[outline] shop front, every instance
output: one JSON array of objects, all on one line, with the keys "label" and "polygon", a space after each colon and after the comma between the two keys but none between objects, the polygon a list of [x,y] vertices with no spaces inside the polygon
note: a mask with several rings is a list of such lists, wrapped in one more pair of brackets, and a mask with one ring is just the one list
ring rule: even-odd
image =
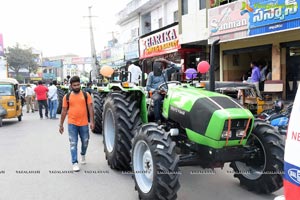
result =
[{"label": "shop front", "polygon": [[283,82],[283,87],[282,96],[284,99],[292,97],[298,82],[300,80],[297,69],[299,72],[298,55],[300,35],[298,30],[300,25],[300,13],[298,7],[299,1],[287,5],[284,0],[279,0],[276,5],[270,1],[263,2],[252,0],[247,4],[239,1],[215,8],[209,10],[209,26],[210,32],[209,42],[210,44],[217,39],[220,39],[220,79],[226,81],[241,81],[244,74],[250,71],[250,62],[255,61],[263,65],[268,65],[268,69],[272,74],[272,80],[279,80]]}]

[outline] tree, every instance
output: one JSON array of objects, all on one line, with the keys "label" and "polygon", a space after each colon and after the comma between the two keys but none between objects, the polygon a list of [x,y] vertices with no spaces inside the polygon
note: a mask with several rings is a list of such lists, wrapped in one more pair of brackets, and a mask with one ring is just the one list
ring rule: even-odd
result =
[{"label": "tree", "polygon": [[6,52],[5,55],[7,58],[7,62],[10,70],[11,70],[16,73],[16,77],[20,77],[19,74],[20,69],[27,69],[29,70],[29,74],[32,72],[36,72],[38,67],[38,64],[36,63],[37,55],[32,54],[32,48],[21,48],[18,43],[17,43],[15,47],[8,47]]}]

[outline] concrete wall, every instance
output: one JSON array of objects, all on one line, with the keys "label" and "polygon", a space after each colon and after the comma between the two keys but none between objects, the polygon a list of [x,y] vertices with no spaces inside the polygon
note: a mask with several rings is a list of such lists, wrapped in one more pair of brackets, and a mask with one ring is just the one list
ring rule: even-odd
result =
[{"label": "concrete wall", "polygon": [[194,42],[199,41],[206,40],[208,39],[207,18],[207,9],[205,9],[199,10],[199,0],[189,0],[188,3],[188,14],[184,15],[182,15],[182,33],[180,43],[182,44]]},{"label": "concrete wall", "polygon": [[121,34],[119,34],[119,43],[126,43],[134,39],[133,37],[132,39],[132,30],[136,30],[137,38],[139,35],[139,27],[140,25],[139,16],[137,16],[133,18],[125,24],[120,27]]}]

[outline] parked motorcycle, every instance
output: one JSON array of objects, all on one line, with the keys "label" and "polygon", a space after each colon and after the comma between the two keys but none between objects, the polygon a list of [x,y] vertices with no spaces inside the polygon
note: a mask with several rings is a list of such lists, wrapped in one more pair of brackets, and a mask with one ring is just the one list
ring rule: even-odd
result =
[{"label": "parked motorcycle", "polygon": [[284,110],[284,105],[282,101],[280,100],[278,100],[274,102],[274,107],[273,109],[269,109],[264,111],[260,114],[257,117],[264,120],[268,122],[273,126],[278,128],[279,132],[283,135],[286,135],[288,126],[289,118],[293,107],[293,103],[289,104]]}]

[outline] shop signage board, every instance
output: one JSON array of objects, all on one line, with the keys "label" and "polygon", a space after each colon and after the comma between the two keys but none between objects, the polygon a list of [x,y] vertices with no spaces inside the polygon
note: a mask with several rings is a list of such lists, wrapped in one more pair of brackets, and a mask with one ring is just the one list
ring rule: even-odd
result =
[{"label": "shop signage board", "polygon": [[129,42],[124,45],[124,52],[125,60],[129,60],[139,58],[138,40],[130,42]]},{"label": "shop signage board", "polygon": [[165,29],[160,31],[139,39],[139,45],[140,59],[142,59],[161,55],[170,53],[175,52],[179,49],[180,49],[180,45],[178,35],[178,25]]},{"label": "shop signage board", "polygon": [[3,40],[3,36],[0,32],[0,56],[4,56],[4,49]]},{"label": "shop signage board", "polygon": [[208,10],[209,34],[208,44],[211,44],[215,40],[219,38],[221,42],[231,40],[246,38],[255,35],[261,35],[278,31],[300,28],[300,0],[241,0],[213,8]]},{"label": "shop signage board", "polygon": [[210,34],[209,43],[211,43],[217,39],[223,40],[227,40],[240,38],[246,36],[247,36],[249,17],[248,13],[243,13],[242,14],[241,9],[243,6],[244,1],[238,1],[232,3],[210,9],[209,9],[208,13],[209,17],[208,19],[209,29],[209,36]]},{"label": "shop signage board", "polygon": [[300,11],[299,4],[300,0],[263,0],[265,1],[257,0],[251,0],[249,6],[253,10],[249,12],[249,35],[255,35],[289,29],[300,27]]}]

